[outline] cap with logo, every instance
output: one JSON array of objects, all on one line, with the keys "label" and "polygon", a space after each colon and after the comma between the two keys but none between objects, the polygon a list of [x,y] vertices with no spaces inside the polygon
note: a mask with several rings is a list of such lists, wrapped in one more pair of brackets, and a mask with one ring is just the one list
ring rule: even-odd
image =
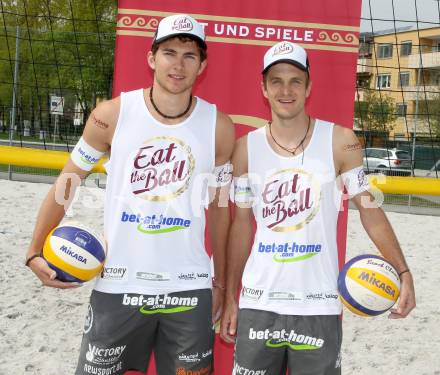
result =
[{"label": "cap with logo", "polygon": [[294,65],[305,72],[309,73],[309,63],[307,53],[304,48],[296,44],[287,41],[283,41],[278,43],[273,46],[265,53],[264,58],[263,69],[262,74],[266,73],[269,68],[278,63],[288,63]]},{"label": "cap with logo", "polygon": [[205,41],[205,35],[203,26],[190,16],[185,14],[178,14],[163,18],[159,23],[156,33],[153,40],[153,44],[159,43],[173,37],[181,35],[183,36],[187,36],[194,39],[201,44],[204,48],[208,48]]}]

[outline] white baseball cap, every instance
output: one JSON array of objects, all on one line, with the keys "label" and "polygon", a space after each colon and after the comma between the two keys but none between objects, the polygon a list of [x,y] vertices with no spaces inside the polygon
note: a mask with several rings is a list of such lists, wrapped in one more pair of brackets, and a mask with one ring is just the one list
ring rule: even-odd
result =
[{"label": "white baseball cap", "polygon": [[262,73],[264,74],[269,68],[275,64],[283,62],[285,63],[289,63],[308,73],[309,73],[309,64],[308,60],[307,53],[304,48],[296,44],[287,41],[283,41],[278,43],[273,46],[265,53],[264,58],[263,69]]},{"label": "white baseball cap", "polygon": [[190,16],[186,14],[178,14],[163,18],[159,23],[156,33],[153,40],[153,44],[158,43],[170,38],[180,35],[191,37],[198,41],[204,48],[208,48],[205,42],[205,35],[203,26]]}]

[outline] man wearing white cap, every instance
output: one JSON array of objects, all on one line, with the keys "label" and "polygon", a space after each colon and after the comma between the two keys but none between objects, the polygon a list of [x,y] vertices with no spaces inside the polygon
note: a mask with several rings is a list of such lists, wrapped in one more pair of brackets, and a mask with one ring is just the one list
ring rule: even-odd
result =
[{"label": "man wearing white cap", "polygon": [[[221,312],[223,298],[226,238],[230,222],[227,201],[231,176],[230,158],[235,138],[232,121],[213,105],[191,94],[193,85],[206,66],[206,45],[203,27],[189,15],[172,15],[160,21],[147,61],[154,73],[154,81],[150,88],[123,93],[119,97],[100,104],[93,111],[87,122],[83,135],[62,172],[74,174],[83,180],[103,153],[112,150],[106,167],[108,176],[106,189],[104,231],[108,246],[104,269],[92,292],[76,374],[123,374],[128,370],[146,371],[153,349],[158,375],[209,374],[213,371],[214,325]],[[69,196],[74,192],[58,182],[49,194],[40,211],[33,239],[28,252],[26,263],[46,286],[70,289],[74,284],[59,281],[40,254],[44,238],[64,217],[64,208],[55,201],[55,190],[60,189]],[[208,217],[213,255],[213,274],[204,242],[206,191],[210,193]],[[220,194],[226,195],[226,204],[219,205]]]},{"label": "man wearing white cap", "polygon": [[[284,374],[287,370],[294,375],[340,375],[340,351],[342,338],[341,321],[341,304],[337,292],[338,254],[336,239],[338,211],[341,204],[341,185],[337,186],[337,178],[341,181],[358,209],[366,231],[381,252],[397,269],[401,278],[401,295],[398,307],[391,312],[390,318],[404,318],[415,307],[415,298],[412,278],[394,233],[382,210],[371,205],[368,184],[362,169],[361,146],[352,130],[317,119],[313,119],[305,112],[305,103],[311,92],[310,67],[306,51],[301,46],[288,42],[281,42],[269,49],[264,56],[262,90],[271,107],[272,119],[265,127],[254,131],[237,141],[233,155],[235,214],[229,237],[225,307],[221,322],[221,334],[224,340],[236,343],[233,374]],[[247,254],[252,242],[252,213],[256,219],[257,227],[251,253]],[[240,280],[242,285],[239,306],[236,301]]]}]

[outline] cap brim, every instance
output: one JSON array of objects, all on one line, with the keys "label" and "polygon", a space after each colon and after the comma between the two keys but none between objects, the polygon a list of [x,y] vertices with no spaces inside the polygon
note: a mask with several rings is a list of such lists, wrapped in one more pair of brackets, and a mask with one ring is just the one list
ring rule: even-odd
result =
[{"label": "cap brim", "polygon": [[309,69],[307,67],[296,61],[294,61],[290,59],[281,59],[276,61],[275,61],[267,66],[262,72],[262,74],[264,74],[273,66],[280,63],[287,63],[293,65],[307,73],[309,73]]},{"label": "cap brim", "polygon": [[207,49],[207,45],[205,41],[199,37],[193,34],[187,33],[177,33],[175,34],[167,35],[161,38],[153,40],[153,44],[160,43],[169,39],[176,37],[182,36],[187,37],[193,40],[199,44],[199,45],[205,49]]}]

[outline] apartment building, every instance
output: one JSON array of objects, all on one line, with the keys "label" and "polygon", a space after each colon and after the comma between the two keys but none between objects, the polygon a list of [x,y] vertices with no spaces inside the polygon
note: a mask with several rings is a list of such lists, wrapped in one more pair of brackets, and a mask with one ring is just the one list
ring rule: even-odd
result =
[{"label": "apartment building", "polygon": [[[387,95],[393,98],[396,104],[396,119],[389,134],[389,139],[402,140],[410,140],[415,131],[417,136],[430,134],[426,112],[426,102],[438,95],[440,90],[440,27],[420,29],[411,26],[394,30],[375,33],[361,33],[357,71],[357,87],[355,101],[361,101],[365,99],[366,88],[377,90],[380,95]],[[354,127],[359,127],[359,118]]]}]

